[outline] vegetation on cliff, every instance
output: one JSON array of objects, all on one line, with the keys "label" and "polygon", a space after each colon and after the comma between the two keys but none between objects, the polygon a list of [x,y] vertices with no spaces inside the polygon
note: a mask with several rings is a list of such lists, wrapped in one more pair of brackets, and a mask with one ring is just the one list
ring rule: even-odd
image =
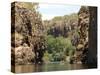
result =
[{"label": "vegetation on cliff", "polygon": [[88,43],[88,34],[90,19],[89,7],[82,6],[77,14],[73,12],[73,13],[69,15],[59,16],[57,16],[50,20],[42,20],[42,14],[37,11],[38,9],[38,3],[32,3],[18,2],[14,2],[16,3],[12,3],[11,12],[11,21],[12,19],[11,26],[11,35],[12,33],[11,40],[11,50],[12,48],[11,54],[12,60],[12,64],[33,64],[39,64],[43,63],[56,62],[75,63],[87,63]]}]

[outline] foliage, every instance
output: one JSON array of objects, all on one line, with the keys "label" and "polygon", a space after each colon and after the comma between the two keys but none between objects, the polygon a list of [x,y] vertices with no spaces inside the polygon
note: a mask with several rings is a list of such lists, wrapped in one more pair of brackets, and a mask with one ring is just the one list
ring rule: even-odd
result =
[{"label": "foliage", "polygon": [[[47,20],[43,21],[41,17],[42,17],[40,13],[36,10],[40,7],[38,7],[38,3],[34,3],[16,2],[15,5],[16,5],[14,9],[12,5],[12,26],[11,30],[12,28],[11,34],[12,32],[12,48],[15,47],[16,49],[15,57],[18,56],[18,58],[16,58],[16,62],[22,61],[20,62],[22,62],[25,57],[25,62],[30,63],[42,63],[42,60],[45,63],[57,61],[61,61],[65,60],[67,56],[72,58],[75,53],[76,47],[79,42],[80,34],[78,33],[84,31],[85,29],[84,34],[86,30],[85,30],[86,28],[81,31],[79,30],[78,23],[79,25],[78,21],[81,23],[80,21],[82,21],[80,15],[79,17],[77,13],[73,13],[69,15],[59,16],[57,16],[50,20]],[[83,7],[79,10],[84,10],[81,12],[84,12],[87,8],[85,7]],[[22,53],[21,54],[23,53],[24,50],[24,58],[21,58],[21,55],[18,54]],[[80,20],[77,19],[80,17]],[[14,54],[15,53],[13,53],[12,58]],[[80,30],[82,28],[81,26]],[[19,52],[20,50],[20,53],[17,53]],[[20,60],[18,59],[19,57],[20,59]],[[86,20],[87,22],[87,19]],[[18,49],[18,52],[17,51]]]},{"label": "foliage", "polygon": [[75,51],[75,47],[73,46],[72,45],[70,38],[65,38],[61,36],[60,37],[56,37],[56,38],[51,35],[49,35],[46,37],[47,41],[46,39],[47,45],[47,47],[48,53],[52,54],[52,57],[54,61],[60,61],[64,59],[64,55],[67,55],[65,56],[69,55],[73,55],[74,53],[73,52]]},{"label": "foliage", "polygon": [[48,63],[50,60],[50,56],[48,52],[49,51],[45,51],[43,58],[44,63]]}]

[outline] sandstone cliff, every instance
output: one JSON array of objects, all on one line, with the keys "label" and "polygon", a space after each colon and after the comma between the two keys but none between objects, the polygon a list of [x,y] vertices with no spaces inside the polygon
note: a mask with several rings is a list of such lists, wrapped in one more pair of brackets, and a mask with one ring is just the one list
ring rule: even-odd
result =
[{"label": "sandstone cliff", "polygon": [[76,57],[77,55],[76,59],[77,57],[77,62],[82,62],[84,64],[91,64],[91,63],[96,65],[97,59],[97,8],[95,7],[86,6],[88,7],[84,6],[82,6],[78,14],[79,17],[78,20],[79,18],[78,22],[79,36],[80,36],[76,51]]},{"label": "sandstone cliff", "polygon": [[[12,39],[11,41],[12,45],[11,43],[12,49],[12,64],[24,64],[33,63],[33,61],[36,62],[40,60],[41,63],[42,60],[41,59],[43,55],[43,53],[44,52],[40,51],[40,45],[43,49],[44,48],[44,44],[43,31],[43,26],[41,18],[41,16],[38,11],[37,12],[35,6],[39,5],[34,3],[33,3],[31,7],[32,7],[31,9],[27,7],[28,5],[29,7],[30,3],[16,2],[14,3],[12,3],[11,12],[11,20],[12,18],[11,29]],[[39,55],[41,56],[38,56]],[[38,57],[40,58],[37,58]]]}]

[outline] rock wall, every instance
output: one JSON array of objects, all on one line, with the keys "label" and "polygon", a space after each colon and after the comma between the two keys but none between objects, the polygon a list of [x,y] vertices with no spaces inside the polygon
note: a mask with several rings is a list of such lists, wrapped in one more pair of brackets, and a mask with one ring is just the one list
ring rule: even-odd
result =
[{"label": "rock wall", "polygon": [[92,63],[96,63],[97,61],[97,8],[95,7],[90,7],[82,6],[78,14],[79,16],[78,26],[79,32],[79,37],[80,35],[78,46],[77,44],[76,57],[77,58],[76,61],[79,62],[80,62],[84,64],[90,63],[88,64]]},{"label": "rock wall", "polygon": [[89,30],[88,32],[89,26],[89,22],[90,18],[88,17],[90,17],[89,8],[84,6],[82,6],[79,11],[78,16],[78,20],[79,18],[78,22],[78,26],[79,32],[78,32],[80,37],[79,40],[76,51],[76,57],[77,55],[76,59],[77,57],[77,62],[87,63],[87,59],[88,47],[88,36]]},{"label": "rock wall", "polygon": [[13,4],[12,2],[11,11],[11,35],[12,33],[11,39],[12,37],[11,41],[12,53],[11,55],[12,59],[12,64],[22,64],[35,63],[42,62],[43,53],[44,51],[43,52],[44,48],[44,41],[45,41],[43,37],[43,26],[41,18],[41,15],[37,12],[35,8],[33,9],[32,10],[25,7],[23,7],[23,4],[27,6],[28,3],[22,2],[14,2]]},{"label": "rock wall", "polygon": [[[40,16],[39,12],[35,10],[37,9],[35,7],[39,5],[37,4],[32,4],[31,7],[32,8],[26,7],[30,5],[30,2],[29,4],[24,2],[13,2],[11,8],[11,45],[11,60],[12,60],[11,64],[15,65],[16,64],[24,64],[37,63],[41,63],[43,62],[42,57],[43,59],[43,55],[46,49],[46,45],[45,34],[52,35],[56,37],[62,36],[66,38],[69,37],[73,38],[71,39],[72,45],[76,47],[76,51],[74,57],[76,63],[84,63],[82,64],[91,63],[97,63],[97,9],[96,7],[92,7],[82,6],[79,11],[78,16],[75,14],[68,16],[59,17],[51,21],[44,22],[45,24],[42,23],[41,14]],[[47,25],[49,27],[45,28],[47,27],[43,27]],[[70,16],[70,20],[69,18]]]}]

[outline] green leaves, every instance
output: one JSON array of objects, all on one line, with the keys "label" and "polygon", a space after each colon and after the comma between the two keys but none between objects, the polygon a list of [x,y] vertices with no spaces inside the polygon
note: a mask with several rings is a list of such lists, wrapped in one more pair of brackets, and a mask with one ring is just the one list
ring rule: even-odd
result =
[{"label": "green leaves", "polygon": [[48,53],[51,54],[52,54],[53,61],[59,61],[63,59],[64,59],[65,56],[69,55],[73,55],[75,50],[75,47],[72,45],[71,40],[70,38],[65,38],[61,36],[59,37],[53,37],[52,35],[48,35],[47,37],[46,35],[47,49]]}]

